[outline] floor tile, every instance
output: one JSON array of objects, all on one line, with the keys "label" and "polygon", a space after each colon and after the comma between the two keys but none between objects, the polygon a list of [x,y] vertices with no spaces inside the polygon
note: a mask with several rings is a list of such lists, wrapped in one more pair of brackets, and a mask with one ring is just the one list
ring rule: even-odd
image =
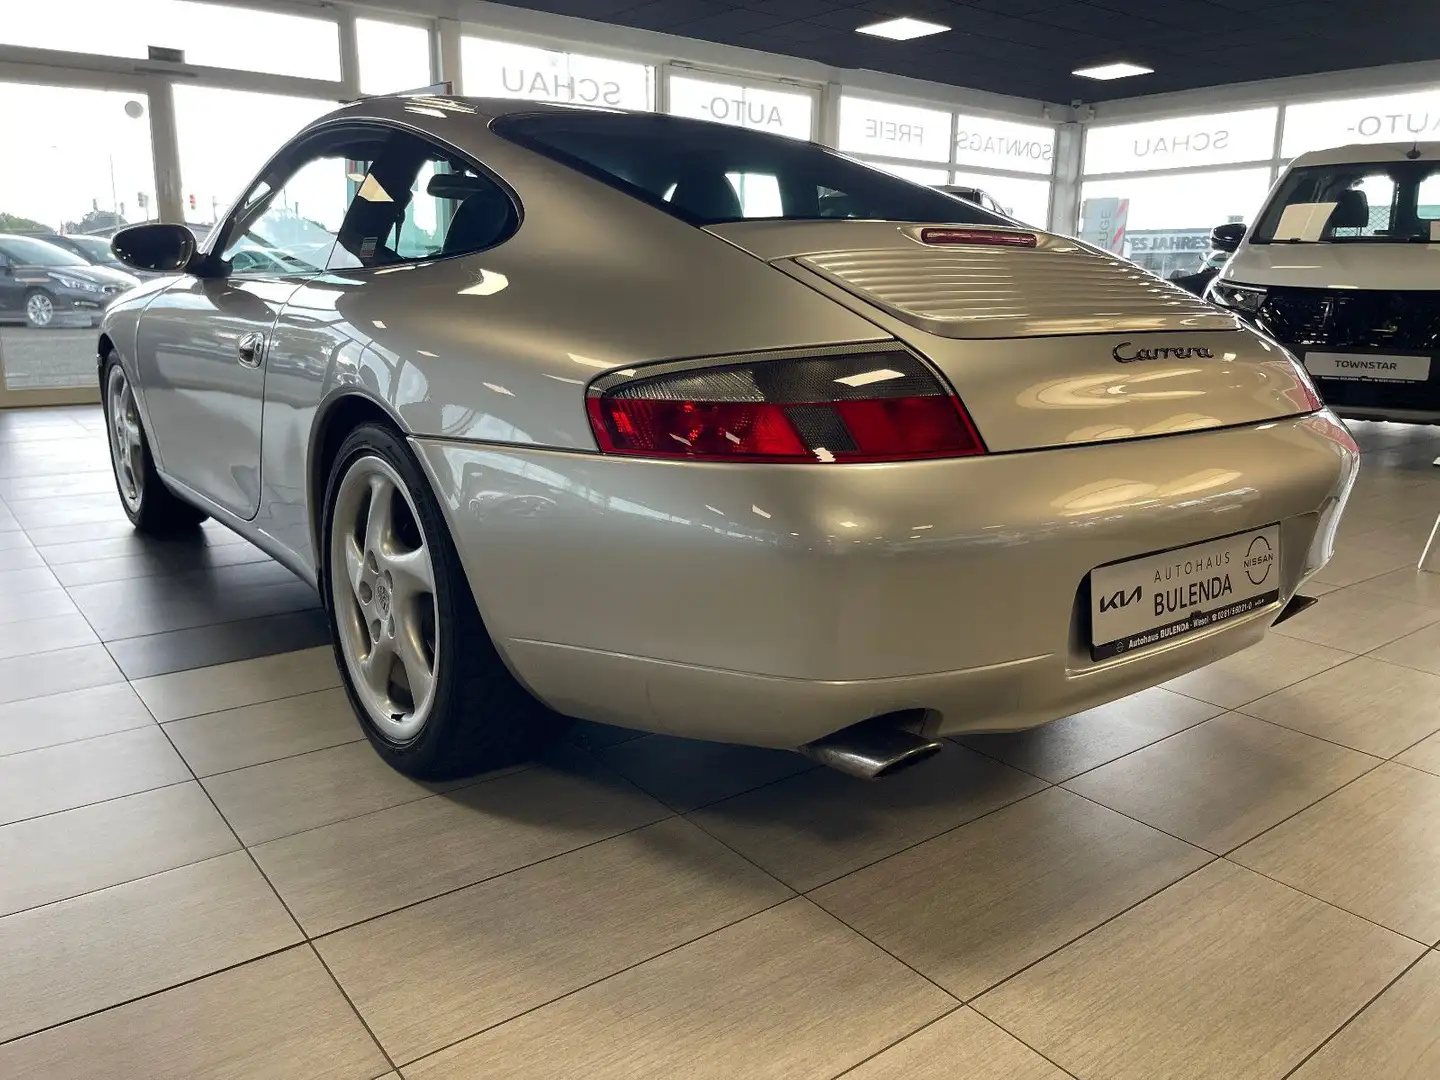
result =
[{"label": "floor tile", "polygon": [[578,763],[563,767],[544,766],[509,774],[455,791],[343,821],[255,847],[254,855],[305,930],[315,936],[533,863],[666,817],[670,811],[609,771]]},{"label": "floor tile", "polygon": [[1378,764],[1373,757],[1238,714],[1225,714],[1068,782],[1065,786],[1102,804],[1218,854],[1227,851],[1328,794]]},{"label": "floor tile", "polygon": [[406,1080],[455,1080],[483,1075],[488,1080],[551,1080],[558,1076],[583,1076],[590,1080],[733,1080],[827,1080],[954,1007],[952,999],[801,898],[763,913],[589,987],[404,1069]]},{"label": "floor tile", "polygon": [[320,647],[331,656],[327,618],[318,606],[307,610],[131,638],[111,639],[107,645],[116,663],[128,678],[138,680],[217,665],[225,665]]},{"label": "floor tile", "polygon": [[155,721],[133,690],[125,683],[114,684],[28,699],[21,705],[0,706],[0,756],[153,725]]},{"label": "floor tile", "polygon": [[1339,545],[1330,562],[1315,574],[1315,580],[1339,587],[1351,586],[1404,567],[1413,566],[1418,558],[1420,547],[1410,551],[1407,544],[1400,551],[1370,544]]},{"label": "floor tile", "polygon": [[299,942],[301,935],[246,853],[238,852],[0,919],[0,979],[8,1004],[0,1014],[0,1042],[193,979]]},{"label": "floor tile", "polygon": [[1408,602],[1434,607],[1440,607],[1440,575],[1418,570],[1410,562],[1402,568],[1361,582],[1353,586],[1357,591],[1377,594]]},{"label": "floor tile", "polygon": [[1243,707],[1245,713],[1381,757],[1389,757],[1440,729],[1440,676],[1362,656]]},{"label": "floor tile", "polygon": [[688,823],[674,818],[375,920],[317,941],[317,949],[385,1048],[397,1062],[410,1061],[778,903],[792,894],[784,887]]},{"label": "floor tile", "polygon": [[566,736],[571,743],[583,749],[593,752],[611,746],[645,736],[645,732],[638,730],[584,720],[575,720],[567,731]]},{"label": "floor tile", "polygon": [[191,774],[157,726],[149,725],[114,734],[0,757],[0,825],[190,780]]},{"label": "floor tile", "polygon": [[124,677],[102,645],[87,645],[24,656],[11,657],[0,661],[0,703],[18,702],[28,699],[124,681]]},{"label": "floor tile", "polygon": [[340,686],[340,675],[335,663],[333,649],[324,647],[137,680],[133,687],[159,721],[164,722]]},{"label": "floor tile", "polygon": [[1064,1072],[971,1009],[961,1007],[844,1075],[846,1080],[1070,1080]]},{"label": "floor tile", "polygon": [[818,766],[795,752],[685,739],[662,735],[650,735],[599,750],[601,759],[667,805],[682,813]]},{"label": "floor tile", "polygon": [[1190,727],[1223,711],[1218,705],[1213,705],[1156,687],[1117,701],[1027,731],[967,737],[966,745],[1032,774],[1057,783]]},{"label": "floor tile", "polygon": [[1072,1074],[1114,1080],[1200,1080],[1269,1080],[1282,1076],[1419,955],[1421,946],[1232,864],[1218,860],[979,999],[977,1010]]},{"label": "floor tile", "polygon": [[0,622],[0,660],[87,645],[98,645],[100,641],[82,615],[76,613],[16,622]]},{"label": "floor tile", "polygon": [[344,689],[336,688],[174,721],[165,725],[165,731],[197,776],[210,775],[360,740],[365,738]]},{"label": "floor tile", "polygon": [[248,846],[432,795],[437,788],[408,779],[387,765],[367,742],[362,741],[204,778],[203,784],[227,820]]},{"label": "floor tile", "polygon": [[1440,731],[1398,755],[1394,760],[1407,765],[1440,776]]},{"label": "floor tile", "polygon": [[59,583],[65,586],[85,585],[156,576],[173,576],[178,572],[243,563],[256,563],[270,560],[268,555],[248,544],[212,545],[208,544],[184,545],[171,543],[164,546],[163,550],[147,550],[141,553],[85,560],[52,562],[49,567]]},{"label": "floor tile", "polygon": [[971,998],[1207,862],[1208,854],[1061,789],[1052,789],[832,883],[811,895],[818,904],[959,998]]},{"label": "floor tile", "polygon": [[237,840],[197,783],[192,782],[148,791],[0,827],[0,866],[6,868],[0,878],[0,915],[47,904],[221,855],[240,847]]},{"label": "floor tile", "polygon": [[14,598],[27,593],[50,590],[60,587],[58,582],[48,568],[38,567],[0,570],[0,602],[7,602]]},{"label": "floor tile", "polygon": [[807,890],[1042,789],[1043,782],[953,744],[943,752],[889,779],[868,783],[829,769],[815,769],[692,813],[692,818],[716,837],[799,891]]},{"label": "floor tile", "polygon": [[1440,1074],[1440,954],[1429,953],[1291,1076],[1296,1080],[1424,1080]]},{"label": "floor tile", "polygon": [[1440,609],[1398,600],[1385,596],[1353,589],[1343,589],[1325,597],[1322,602],[1275,628],[1275,633],[1354,653],[1368,652],[1440,620]]},{"label": "floor tile", "polygon": [[78,614],[78,609],[62,589],[57,588],[23,594],[7,599],[5,603],[0,605],[0,623],[10,624],[57,616]]},{"label": "floor tile", "polygon": [[1344,909],[1431,945],[1440,940],[1440,777],[1388,762],[1232,853],[1230,859]]},{"label": "floor tile", "polygon": [[0,1074],[12,1080],[114,1080],[120,1076],[152,1080],[370,1080],[388,1069],[388,1064],[310,948],[300,946],[0,1047]]},{"label": "floor tile", "polygon": [[1255,646],[1164,684],[1170,690],[1229,709],[1234,709],[1342,663],[1351,658],[1352,654],[1271,632]]},{"label": "floor tile", "polygon": [[117,518],[124,520],[117,493],[107,492],[99,494],[71,496],[61,499],[49,498],[7,499],[6,504],[18,522],[27,530],[92,522],[107,522]]},{"label": "floor tile", "polygon": [[1435,624],[1400,638],[1370,653],[1373,658],[1434,674],[1440,676],[1440,624]]}]

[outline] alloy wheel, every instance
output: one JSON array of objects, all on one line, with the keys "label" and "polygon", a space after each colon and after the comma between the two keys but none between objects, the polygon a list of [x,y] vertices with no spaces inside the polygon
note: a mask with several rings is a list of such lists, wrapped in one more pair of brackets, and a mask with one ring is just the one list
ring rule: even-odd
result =
[{"label": "alloy wheel", "polygon": [[121,496],[131,515],[139,512],[143,488],[144,451],[139,416],[134,396],[124,370],[120,364],[114,363],[110,368],[106,383],[106,414],[112,460]]},{"label": "alloy wheel", "polygon": [[336,492],[329,543],[330,584],[341,647],[356,690],[378,731],[393,742],[411,742],[424,728],[434,705],[439,627],[431,551],[409,492],[395,469],[380,457],[367,454],[355,460],[343,477]]},{"label": "alloy wheel", "polygon": [[29,321],[34,327],[41,328],[47,327],[54,319],[54,304],[50,297],[43,293],[34,293],[26,300],[26,314]]}]

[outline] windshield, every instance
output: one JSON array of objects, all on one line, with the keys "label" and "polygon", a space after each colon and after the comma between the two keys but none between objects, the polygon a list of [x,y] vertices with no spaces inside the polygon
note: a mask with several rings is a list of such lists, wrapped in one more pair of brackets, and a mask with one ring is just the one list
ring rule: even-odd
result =
[{"label": "windshield", "polygon": [[105,263],[113,260],[109,240],[98,237],[72,235],[66,238],[69,243],[92,261],[98,263]]},{"label": "windshield", "polygon": [[1400,162],[1321,165],[1295,169],[1285,177],[1257,225],[1251,243],[1361,242],[1416,243],[1440,242],[1440,161],[1404,161]]},{"label": "windshield", "polygon": [[659,115],[575,111],[540,114],[514,114],[497,119],[492,127],[501,136],[592,176],[698,226],[747,219],[804,220],[863,219],[974,224],[1012,224],[1006,220],[931,189],[874,169],[809,143],[735,127]]},{"label": "windshield", "polygon": [[19,264],[47,267],[85,266],[89,264],[79,255],[47,242],[28,237],[11,236],[0,240],[0,250],[13,261]]}]

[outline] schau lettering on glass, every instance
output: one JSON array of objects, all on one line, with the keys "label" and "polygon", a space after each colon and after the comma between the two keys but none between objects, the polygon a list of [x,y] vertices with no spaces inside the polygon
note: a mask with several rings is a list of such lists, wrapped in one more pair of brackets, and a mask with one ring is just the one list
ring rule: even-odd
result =
[{"label": "schau lettering on glass", "polygon": [[1282,156],[1288,158],[1304,152],[1357,143],[1426,141],[1440,140],[1440,92],[1425,92],[1411,94],[1300,104],[1285,108]]},{"label": "schau lettering on glass", "polygon": [[653,109],[653,70],[647,65],[464,36],[462,40],[462,62],[465,92],[474,95],[550,101],[643,110]]},{"label": "schau lettering on glass", "polygon": [[1139,172],[1246,161],[1263,161],[1272,157],[1278,109],[1269,107],[1232,112],[1119,125],[1091,127],[1087,133],[1083,169],[1088,174]]},{"label": "schau lettering on glass", "polygon": [[1047,125],[1034,125],[961,115],[957,117],[956,142],[956,163],[972,167],[1047,174],[1052,171],[1055,136],[1055,129]]}]

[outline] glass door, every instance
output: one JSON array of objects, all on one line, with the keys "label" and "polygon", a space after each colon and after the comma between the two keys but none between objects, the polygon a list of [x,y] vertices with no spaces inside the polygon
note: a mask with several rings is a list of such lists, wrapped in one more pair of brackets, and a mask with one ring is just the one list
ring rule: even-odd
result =
[{"label": "glass door", "polygon": [[158,219],[150,121],[150,94],[142,90],[108,89],[0,80],[0,226],[0,406],[98,401],[95,330],[106,306],[140,279],[117,263],[109,249],[110,236],[127,224]]}]

